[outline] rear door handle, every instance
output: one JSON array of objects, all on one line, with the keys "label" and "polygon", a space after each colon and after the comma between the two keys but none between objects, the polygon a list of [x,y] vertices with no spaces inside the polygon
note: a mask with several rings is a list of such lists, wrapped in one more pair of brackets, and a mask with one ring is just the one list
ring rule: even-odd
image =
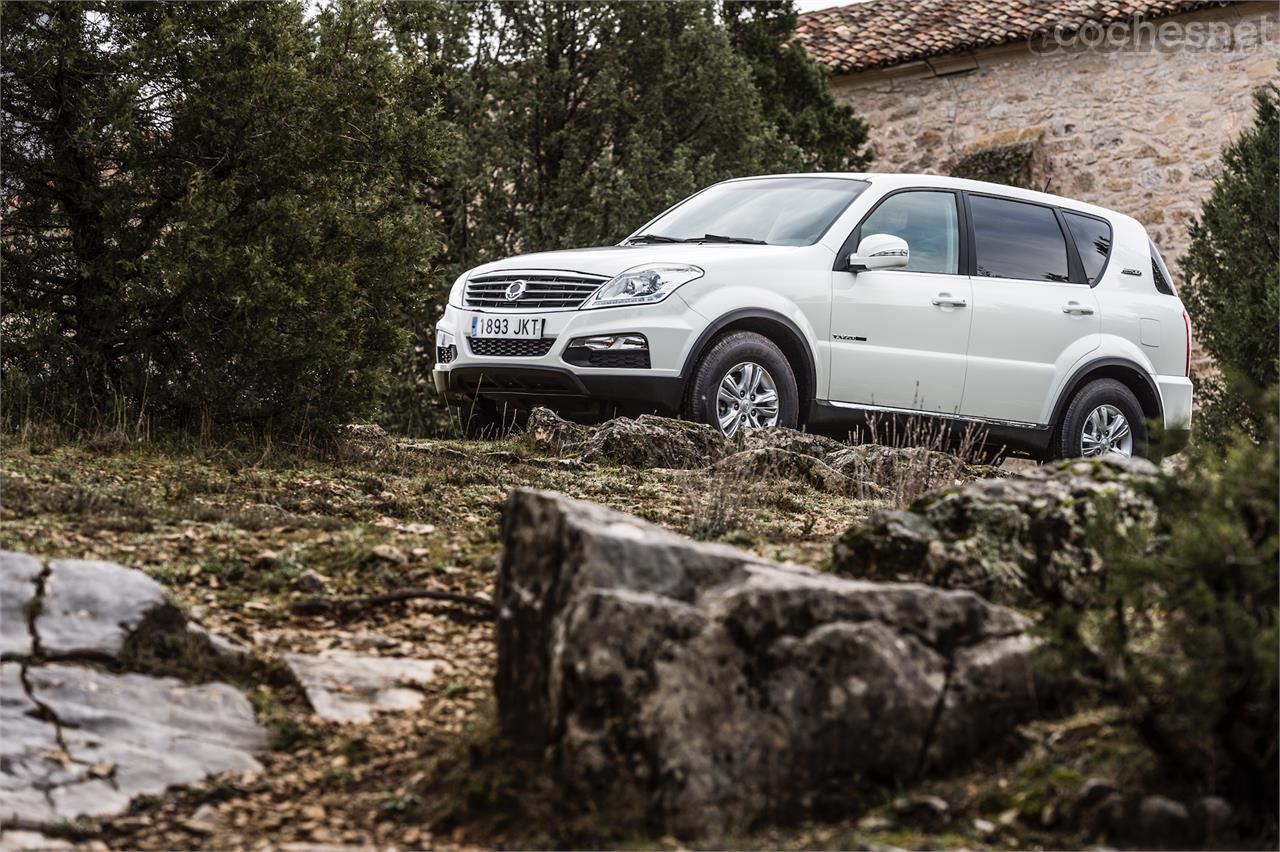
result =
[{"label": "rear door handle", "polygon": [[1067,314],[1084,315],[1091,315],[1095,313],[1093,308],[1074,301],[1071,301],[1062,306],[1062,311]]},{"label": "rear door handle", "polygon": [[933,306],[964,307],[968,304],[965,299],[952,297],[950,293],[942,292],[932,299]]}]

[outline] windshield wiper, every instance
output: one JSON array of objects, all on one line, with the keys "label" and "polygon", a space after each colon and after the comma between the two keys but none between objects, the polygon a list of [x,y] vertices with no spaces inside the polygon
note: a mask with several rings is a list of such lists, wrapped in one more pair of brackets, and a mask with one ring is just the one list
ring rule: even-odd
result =
[{"label": "windshield wiper", "polygon": [[656,234],[641,234],[627,240],[628,243],[650,242],[655,243],[678,243],[687,241],[682,239]]},{"label": "windshield wiper", "polygon": [[767,241],[750,238],[710,234],[706,234],[700,238],[695,238],[685,241],[694,242],[740,243],[745,244],[767,245]]}]

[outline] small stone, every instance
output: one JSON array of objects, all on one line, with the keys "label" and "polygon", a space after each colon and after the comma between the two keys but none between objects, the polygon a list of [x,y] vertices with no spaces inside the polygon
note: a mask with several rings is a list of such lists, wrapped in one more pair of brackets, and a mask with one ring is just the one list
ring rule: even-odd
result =
[{"label": "small stone", "polygon": [[220,816],[215,808],[208,803],[202,805],[187,819],[181,823],[183,827],[192,832],[205,835],[214,833],[217,829],[220,821]]},{"label": "small stone", "polygon": [[1186,848],[1191,838],[1190,817],[1186,806],[1174,800],[1158,795],[1151,795],[1143,798],[1138,806],[1132,840],[1143,845],[1158,846],[1164,848]]},{"label": "small stone", "polygon": [[317,804],[305,805],[301,810],[301,814],[304,819],[315,821],[321,821],[325,819],[326,815],[326,809],[322,806]]},{"label": "small stone", "polygon": [[1021,812],[1016,808],[1010,808],[1001,812],[997,818],[999,825],[1006,828],[1014,826],[1018,821]]},{"label": "small stone", "polygon": [[858,821],[857,826],[859,830],[867,832],[883,831],[892,827],[892,821],[883,815],[873,814],[864,817]]},{"label": "small stone", "polygon": [[950,821],[950,805],[943,799],[937,796],[924,795],[908,798],[900,798],[894,801],[892,807],[900,821],[934,830],[943,829]]},{"label": "small stone", "polygon": [[311,594],[321,594],[329,592],[329,585],[328,578],[313,569],[308,569],[296,578],[291,587],[296,591]]},{"label": "small stone", "polygon": [[1223,798],[1216,796],[1204,796],[1195,802],[1192,809],[1192,814],[1201,844],[1213,845],[1229,831],[1234,815],[1232,806]]},{"label": "small stone", "polygon": [[382,561],[396,565],[402,565],[408,562],[408,557],[403,550],[393,545],[384,543],[375,546],[370,550],[370,555],[373,559]]},{"label": "small stone", "polygon": [[996,831],[996,825],[990,821],[980,818],[975,818],[972,823],[975,831],[984,836],[990,835]]},{"label": "small stone", "polygon": [[275,567],[280,562],[280,552],[272,550],[264,550],[257,554],[250,567],[255,570],[268,570]]}]

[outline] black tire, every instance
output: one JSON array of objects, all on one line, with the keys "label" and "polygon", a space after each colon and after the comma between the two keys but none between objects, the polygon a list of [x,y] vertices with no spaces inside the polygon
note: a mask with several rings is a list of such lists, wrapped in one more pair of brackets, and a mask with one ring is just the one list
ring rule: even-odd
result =
[{"label": "black tire", "polygon": [[1101,406],[1109,405],[1119,410],[1129,424],[1132,434],[1132,456],[1146,457],[1148,452],[1148,435],[1145,415],[1138,400],[1132,391],[1119,381],[1112,379],[1098,379],[1088,383],[1075,394],[1066,409],[1059,424],[1054,444],[1055,455],[1060,458],[1077,458],[1082,456],[1082,437],[1087,419],[1093,411]]},{"label": "black tire", "polygon": [[784,354],[772,341],[757,333],[739,331],[728,333],[713,342],[703,354],[692,375],[685,407],[687,417],[696,422],[706,423],[718,428],[716,400],[721,381],[732,368],[741,363],[748,362],[762,366],[773,380],[778,395],[778,419],[776,425],[795,428],[798,422],[799,408],[799,392],[793,369]]}]

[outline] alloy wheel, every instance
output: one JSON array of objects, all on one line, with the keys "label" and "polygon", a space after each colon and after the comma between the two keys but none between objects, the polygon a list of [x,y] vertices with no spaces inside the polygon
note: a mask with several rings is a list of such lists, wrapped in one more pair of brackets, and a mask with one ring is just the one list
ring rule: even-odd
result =
[{"label": "alloy wheel", "polygon": [[1097,407],[1086,417],[1082,429],[1080,446],[1082,455],[1086,457],[1097,457],[1111,454],[1126,457],[1133,456],[1133,436],[1129,423],[1121,411],[1113,405],[1105,404]]},{"label": "alloy wheel", "polygon": [[770,373],[762,365],[752,362],[742,362],[729,369],[720,381],[717,396],[717,423],[722,433],[728,437],[734,435],[740,428],[774,426],[779,422],[779,402],[776,384]]}]

